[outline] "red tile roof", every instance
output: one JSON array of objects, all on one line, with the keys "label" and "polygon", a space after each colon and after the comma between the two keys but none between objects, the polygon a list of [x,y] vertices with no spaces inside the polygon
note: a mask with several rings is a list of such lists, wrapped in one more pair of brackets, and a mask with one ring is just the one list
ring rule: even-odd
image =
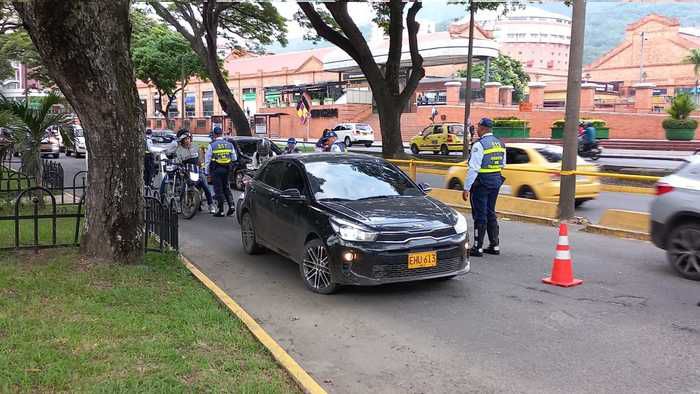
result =
[{"label": "red tile roof", "polygon": [[258,73],[260,71],[267,73],[281,72],[285,66],[291,72],[296,71],[310,59],[316,57],[319,61],[323,61],[324,56],[336,47],[328,47],[310,50],[252,57],[246,57],[233,59],[225,61],[225,66],[231,78],[238,72],[242,75]]}]

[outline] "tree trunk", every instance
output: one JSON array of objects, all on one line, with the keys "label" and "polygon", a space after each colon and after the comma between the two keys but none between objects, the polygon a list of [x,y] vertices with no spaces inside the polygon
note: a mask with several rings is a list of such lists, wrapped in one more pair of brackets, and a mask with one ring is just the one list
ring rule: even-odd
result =
[{"label": "tree trunk", "polygon": [[472,87],[471,84],[473,64],[473,39],[475,19],[475,7],[470,0],[470,24],[469,29],[468,50],[467,69],[465,93],[464,131],[463,142],[463,159],[468,159],[470,153],[469,142],[470,144],[469,122],[471,106]]},{"label": "tree trunk", "polygon": [[81,252],[87,256],[122,263],[135,263],[142,261],[144,235],[143,164],[144,147],[143,136],[145,121],[135,83],[133,68],[129,53],[131,31],[129,19],[130,0],[96,1],[68,0],[56,1],[30,0],[14,3],[31,37],[51,75],[78,115],[85,132],[89,162],[88,169],[88,186],[85,199],[86,214],[84,232],[81,242]]},{"label": "tree trunk", "polygon": [[377,106],[379,117],[382,140],[382,156],[389,158],[396,158],[404,155],[404,150],[401,132],[401,117],[402,107],[396,104],[396,100],[389,96],[375,94],[374,96]]},{"label": "tree trunk", "polygon": [[[582,60],[584,41],[586,0],[574,0],[573,5],[573,10],[571,32],[571,42],[569,60],[565,117],[565,127],[563,141],[563,150],[562,171],[571,171],[576,170],[578,140],[577,135],[577,128],[579,121]],[[572,218],[575,213],[575,199],[576,175],[562,175],[560,185],[559,216],[560,220],[566,220]]]},{"label": "tree trunk", "polygon": [[249,121],[245,113],[235,99],[219,67],[216,57],[215,52],[213,61],[210,55],[206,65],[212,83],[214,87],[222,109],[230,118],[236,130],[236,135],[243,136],[251,136],[252,134]]}]

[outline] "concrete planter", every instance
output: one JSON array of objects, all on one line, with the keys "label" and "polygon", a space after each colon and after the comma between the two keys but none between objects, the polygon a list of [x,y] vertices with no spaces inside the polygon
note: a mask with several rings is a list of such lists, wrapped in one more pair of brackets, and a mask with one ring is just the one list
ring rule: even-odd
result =
[{"label": "concrete planter", "polygon": [[493,131],[494,136],[501,138],[530,138],[530,127],[493,127],[492,131]]},{"label": "concrete planter", "polygon": [[672,140],[689,141],[694,139],[695,135],[696,129],[669,129],[665,128],[666,137],[668,140]]},{"label": "concrete planter", "polygon": [[[602,127],[600,128],[596,128],[596,139],[609,139],[609,127]],[[551,139],[562,139],[563,135],[564,127],[551,127]]]}]

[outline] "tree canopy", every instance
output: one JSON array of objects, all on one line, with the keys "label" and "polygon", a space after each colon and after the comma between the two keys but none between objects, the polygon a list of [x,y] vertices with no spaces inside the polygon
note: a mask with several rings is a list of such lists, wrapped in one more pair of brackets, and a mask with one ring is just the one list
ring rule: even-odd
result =
[{"label": "tree canopy", "polygon": [[144,82],[153,84],[158,92],[161,99],[158,110],[164,117],[168,118],[168,109],[180,91],[184,88],[191,77],[207,78],[207,72],[200,59],[192,49],[189,43],[180,34],[173,31],[164,24],[156,23],[152,24],[142,19],[136,13],[137,17],[131,17],[136,20],[132,43],[131,51],[136,77]]},{"label": "tree canopy", "polygon": [[[529,76],[524,70],[521,63],[515,59],[505,55],[500,55],[491,61],[489,73],[489,81],[499,82],[505,85],[510,85],[514,86],[515,98],[518,102],[523,100],[525,88],[530,80]],[[479,78],[482,82],[486,80],[485,67],[483,63],[473,65],[472,78]],[[457,71],[457,76],[462,77],[466,77],[466,70],[462,69]]]}]

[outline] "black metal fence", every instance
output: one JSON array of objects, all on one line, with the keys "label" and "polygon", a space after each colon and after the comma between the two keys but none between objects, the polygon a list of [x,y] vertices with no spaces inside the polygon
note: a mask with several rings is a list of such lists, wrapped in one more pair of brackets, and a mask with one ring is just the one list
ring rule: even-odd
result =
[{"label": "black metal fence", "polygon": [[[32,178],[21,173],[3,162],[0,178],[0,250],[25,249],[39,249],[79,245],[85,217],[84,199],[87,188],[84,170],[76,173],[72,180],[72,186],[64,186],[63,170],[58,163],[45,163],[43,186],[37,186]],[[178,215],[173,206],[164,206],[158,199],[157,191],[147,190],[145,194],[145,221],[146,233],[144,245],[145,250],[160,252],[179,248],[178,229]]]}]

